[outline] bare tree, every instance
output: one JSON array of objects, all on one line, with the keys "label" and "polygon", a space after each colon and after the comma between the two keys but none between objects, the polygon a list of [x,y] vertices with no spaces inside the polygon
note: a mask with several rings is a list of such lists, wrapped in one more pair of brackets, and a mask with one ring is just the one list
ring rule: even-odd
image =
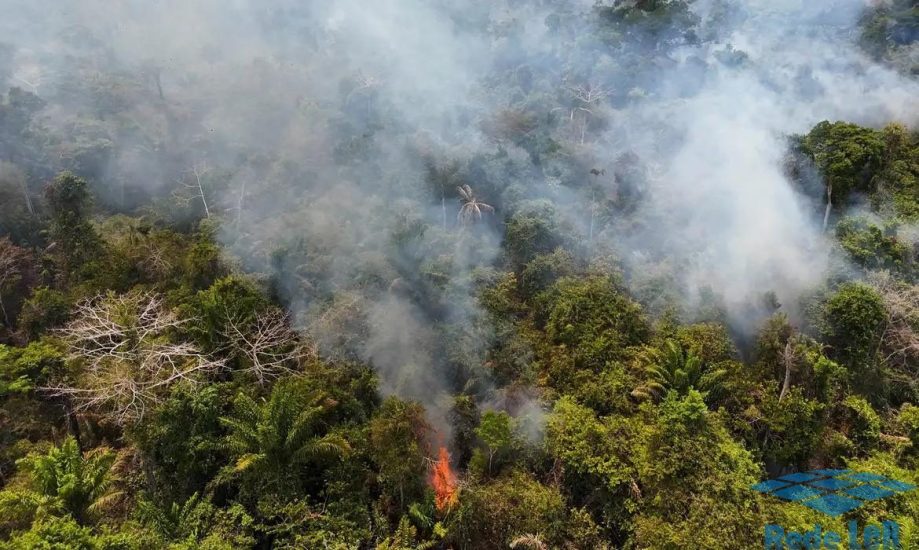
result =
[{"label": "bare tree", "polygon": [[458,214],[458,220],[464,224],[472,223],[476,220],[481,220],[483,212],[494,213],[495,209],[491,206],[483,202],[478,200],[470,186],[464,185],[456,187],[461,197],[462,205]]},{"label": "bare tree", "polygon": [[795,336],[791,336],[787,340],[783,351],[781,355],[781,360],[785,370],[785,375],[779,398],[779,401],[783,400],[790,390],[793,373],[798,359],[798,355]]},{"label": "bare tree", "polygon": [[367,114],[370,115],[373,110],[373,101],[378,91],[385,81],[372,75],[359,74],[357,78],[357,85],[346,97],[345,102],[349,103],[354,95],[359,94],[365,94],[367,102]]},{"label": "bare tree", "polygon": [[238,351],[245,359],[245,365],[242,370],[251,373],[261,385],[292,371],[304,358],[315,356],[316,350],[306,346],[301,342],[298,334],[291,328],[288,316],[281,310],[273,308],[265,312],[261,312],[251,321],[247,323],[231,318],[224,333],[233,350]]},{"label": "bare tree", "polygon": [[9,237],[2,237],[0,240],[0,313],[2,313],[4,324],[9,327],[11,324],[3,297],[4,292],[11,286],[17,283],[22,275],[22,265],[27,256],[27,252],[23,249],[13,244]]},{"label": "bare tree", "polygon": [[124,295],[105,295],[77,304],[74,320],[58,331],[68,346],[67,358],[81,367],[74,378],[42,389],[54,396],[68,398],[74,403],[74,410],[101,409],[117,423],[126,424],[141,418],[147,408],[161,400],[170,386],[182,381],[194,384],[200,381],[201,375],[220,369],[224,364],[207,356],[190,343],[173,341],[174,330],[190,321],[179,317],[167,308],[160,296],[148,293],[133,293]]},{"label": "bare tree", "polygon": [[0,161],[0,180],[8,182],[18,187],[23,197],[26,208],[31,216],[35,215],[34,207],[28,187],[26,175],[22,170],[12,163]]},{"label": "bare tree", "polygon": [[589,84],[570,87],[568,89],[569,92],[579,104],[571,109],[569,117],[572,124],[575,124],[575,115],[579,112],[583,113],[583,117],[580,123],[580,143],[583,144],[585,140],[586,130],[591,117],[594,113],[595,104],[597,104],[608,96],[611,92],[607,89]]},{"label": "bare tree", "polygon": [[178,180],[176,181],[191,193],[187,196],[179,195],[175,196],[182,204],[187,204],[196,199],[200,199],[204,209],[206,217],[210,218],[210,210],[202,178],[206,175],[209,169],[205,163],[195,163],[190,171],[191,178],[184,180]]},{"label": "bare tree", "polygon": [[870,281],[880,294],[885,304],[886,318],[880,342],[880,351],[886,362],[900,368],[907,369],[915,373],[919,364],[919,285],[907,284],[896,280],[887,272],[873,274]]}]

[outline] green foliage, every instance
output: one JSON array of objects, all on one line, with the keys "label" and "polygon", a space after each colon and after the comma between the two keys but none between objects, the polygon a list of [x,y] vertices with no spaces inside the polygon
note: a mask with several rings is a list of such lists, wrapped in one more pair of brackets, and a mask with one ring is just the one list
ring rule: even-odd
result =
[{"label": "green foliage", "polygon": [[487,484],[467,486],[461,493],[459,506],[450,521],[448,538],[460,549],[482,548],[507,545],[518,536],[531,533],[541,533],[548,544],[558,543],[564,532],[565,511],[563,497],[557,490],[541,484],[529,475],[519,471],[512,471]]},{"label": "green foliage", "polygon": [[607,360],[623,357],[626,348],[639,345],[647,338],[649,329],[640,306],[621,292],[608,277],[595,276],[584,279],[562,278],[546,294],[544,298],[546,315],[545,319],[546,333],[551,342],[576,349],[583,354],[585,361],[588,365],[602,365]]},{"label": "green foliage", "polygon": [[904,404],[899,413],[898,418],[898,422],[905,433],[910,443],[910,447],[907,449],[907,453],[912,456],[919,458],[919,407],[911,404]]},{"label": "green foliage", "polygon": [[708,411],[701,394],[692,389],[685,397],[671,391],[663,401],[638,465],[642,502],[635,520],[635,542],[639,547],[668,548],[697,547],[719,549],[755,547],[762,540],[759,529],[745,529],[745,525],[762,525],[766,518],[751,495],[750,486],[759,479],[758,469],[749,453],[729,436],[719,417]]},{"label": "green foliage", "polygon": [[635,2],[616,2],[611,5],[597,4],[596,10],[600,18],[602,35],[606,40],[616,44],[624,42],[627,35],[634,47],[649,48],[664,51],[680,43],[688,42],[693,43],[696,39],[693,28],[698,22],[698,18],[690,8],[690,2],[683,0],[642,0]]},{"label": "green foliage", "polygon": [[20,394],[31,392],[38,385],[45,383],[50,375],[62,368],[64,359],[62,352],[57,344],[48,340],[38,340],[30,342],[25,348],[12,348],[0,344],[0,399],[11,394]]},{"label": "green foliage", "polygon": [[874,356],[886,316],[883,300],[873,288],[861,283],[845,283],[826,302],[823,310],[824,332],[840,361],[847,367],[854,378],[857,385],[867,386],[865,378],[874,368]]},{"label": "green foliage", "polygon": [[320,391],[309,388],[296,378],[277,382],[267,400],[257,401],[244,393],[239,393],[234,402],[233,415],[219,419],[229,431],[226,442],[233,463],[225,468],[223,475],[229,478],[240,477],[243,488],[255,494],[274,493],[285,497],[293,495],[300,487],[305,473],[309,473],[310,468],[323,468],[333,461],[349,454],[352,446],[342,435],[328,431],[323,422],[329,412],[336,404]]},{"label": "green foliage", "polygon": [[697,356],[705,363],[714,364],[735,359],[738,355],[737,349],[725,325],[717,323],[697,323],[691,325],[678,327],[676,333],[676,339],[687,353]]},{"label": "green foliage", "polygon": [[638,397],[646,398],[653,395],[659,398],[672,391],[680,395],[686,395],[692,390],[697,390],[706,399],[716,396],[722,389],[721,385],[728,371],[722,369],[713,369],[706,366],[701,357],[682,349],[679,343],[673,340],[667,340],[662,350],[652,349],[644,357],[646,381],[632,393]]},{"label": "green foliage", "polygon": [[70,309],[73,304],[70,298],[63,292],[46,287],[40,287],[35,289],[32,295],[23,305],[20,315],[19,323],[21,328],[31,337],[37,337],[50,329],[58,327],[66,322],[70,315]]},{"label": "green foliage", "polygon": [[[917,385],[914,348],[915,221],[919,220],[919,133],[895,123],[881,129],[825,121],[795,141],[789,168],[815,203],[827,200],[807,177],[816,166],[839,216],[830,250],[833,269],[805,305],[765,293],[740,304],[711,281],[691,280],[700,292],[698,308],[685,308],[685,256],[632,248],[633,238],[660,222],[651,206],[661,159],[650,152],[602,155],[621,108],[692,97],[712,76],[749,72],[755,59],[728,43],[730,29],[746,15],[717,0],[701,10],[686,0],[603,0],[588,8],[553,0],[509,4],[545,14],[545,29],[561,42],[527,53],[530,24],[485,4],[452,12],[452,24],[506,56],[482,82],[493,111],[464,113],[455,124],[476,120],[485,140],[471,152],[459,141],[429,139],[379,89],[378,75],[355,75],[340,81],[341,101],[244,88],[238,96],[260,101],[222,106],[204,119],[189,85],[208,75],[124,62],[113,72],[106,40],[79,26],[55,38],[70,56],[45,98],[14,88],[0,100],[0,246],[16,258],[0,289],[0,484],[0,548],[226,550],[239,548],[524,549],[754,548],[767,521],[802,531],[817,523],[844,531],[844,521],[764,497],[748,488],[768,472],[848,466],[919,484],[919,414],[910,389]],[[190,342],[222,365],[190,384],[173,382],[186,359],[161,361],[143,412],[125,423],[84,405],[87,391],[102,401],[134,396],[150,367],[137,353],[160,342]],[[891,0],[866,9],[864,44],[876,58],[903,68],[914,64],[915,7],[904,0]],[[54,337],[83,303],[106,304],[128,297],[101,321],[102,331],[126,327],[128,347],[100,360],[104,377]],[[282,359],[287,369],[253,384],[240,372],[254,363],[241,334],[286,307],[298,324],[284,338],[312,353]],[[890,518],[900,522],[907,548],[917,545],[918,492],[869,503],[849,516],[861,523]],[[154,294],[185,320],[154,335],[139,329],[131,297]],[[439,510],[431,485],[431,462],[443,445],[460,488],[456,504]],[[382,349],[401,380],[384,379],[387,392],[437,377],[437,391],[413,393],[420,403],[380,395],[374,368]],[[205,128],[229,115],[289,130],[253,140]],[[287,64],[255,60],[235,81],[275,82]],[[457,207],[492,208],[472,198],[472,187],[503,216],[468,225],[456,222]],[[14,63],[30,58],[0,43],[0,84],[16,75]],[[663,151],[681,138],[650,116]],[[805,95],[821,84],[804,70],[795,83]],[[871,284],[849,282],[851,263],[860,267]],[[674,72],[663,89],[653,79],[662,66]],[[48,390],[58,382],[76,384],[69,395]],[[696,258],[718,271],[718,254]],[[864,198],[867,215],[847,208]],[[34,191],[52,179],[43,198]]]},{"label": "green foliage", "polygon": [[369,454],[376,466],[381,487],[384,506],[406,511],[409,504],[422,498],[425,490],[424,482],[427,469],[425,457],[429,454],[425,442],[429,428],[425,420],[423,407],[417,403],[408,402],[393,398],[387,398],[369,424]]},{"label": "green foliage", "polygon": [[570,252],[562,249],[557,249],[550,254],[539,255],[532,259],[523,269],[520,275],[520,290],[524,296],[535,296],[550,287],[554,282],[563,277],[575,275],[576,271],[573,257]]},{"label": "green foliage", "polygon": [[62,172],[46,189],[45,196],[51,212],[50,234],[54,244],[58,249],[63,262],[62,270],[67,277],[83,278],[91,271],[86,264],[102,261],[103,256],[102,251],[103,245],[102,240],[90,222],[91,198],[88,191],[88,185],[85,180],[69,172]]},{"label": "green foliage", "polygon": [[823,435],[825,405],[817,401],[808,399],[802,393],[799,388],[793,388],[783,399],[779,399],[777,393],[770,393],[756,412],[750,411],[747,415],[762,419],[762,435],[757,434],[763,458],[767,463],[785,466],[803,467],[819,446]]},{"label": "green foliage", "polygon": [[919,13],[911,0],[894,0],[887,2],[878,2],[867,9],[861,21],[862,31],[860,43],[863,49],[875,59],[886,61],[905,73],[914,75],[919,73],[919,66],[909,54],[911,48],[919,35]]},{"label": "green foliage", "polygon": [[225,350],[230,343],[227,334],[230,323],[235,323],[239,326],[245,326],[253,320],[257,313],[268,307],[269,303],[263,294],[250,279],[240,276],[230,276],[219,279],[206,289],[199,292],[187,305],[187,313],[195,320],[188,330],[205,351],[211,352]]},{"label": "green foliage", "polygon": [[803,141],[803,149],[825,176],[828,186],[832,186],[833,202],[841,205],[851,191],[873,192],[872,177],[873,173],[880,166],[885,150],[885,143],[880,132],[844,122],[831,123],[827,121],[823,121],[813,128]]},{"label": "green foliage", "polygon": [[615,493],[632,479],[630,452],[624,442],[638,443],[640,435],[633,423],[623,417],[608,417],[600,420],[592,410],[575,403],[566,396],[558,401],[547,422],[546,444],[550,453],[560,459],[571,473],[586,477],[588,485],[605,487],[610,493]]},{"label": "green foliage", "polygon": [[417,542],[418,536],[417,530],[409,521],[407,517],[403,517],[400,521],[395,532],[377,545],[376,550],[428,550],[436,546],[436,541]]},{"label": "green foliage", "polygon": [[854,443],[856,450],[863,455],[876,448],[879,442],[881,431],[881,419],[868,402],[862,397],[851,395],[846,397],[842,404],[843,413],[841,416],[846,427],[848,437]]},{"label": "green foliage", "polygon": [[849,254],[856,263],[867,269],[885,269],[895,271],[903,270],[907,262],[909,255],[908,247],[897,239],[896,232],[896,227],[889,227],[881,228],[864,218],[856,218],[846,217],[838,223],[836,229],[836,237],[845,251]]},{"label": "green foliage", "polygon": [[0,545],[5,550],[99,550],[104,547],[99,538],[95,536],[89,528],[81,526],[70,518],[62,518],[50,517],[41,521],[35,522],[28,531],[18,533],[11,538],[7,544]]},{"label": "green foliage", "polygon": [[485,466],[489,476],[500,470],[503,463],[511,458],[511,454],[517,444],[515,436],[515,420],[504,411],[487,411],[482,414],[480,423],[475,432],[484,445],[487,457]]},{"label": "green foliage", "polygon": [[34,453],[16,462],[28,479],[27,489],[22,492],[4,495],[3,504],[28,503],[33,509],[33,513],[40,515],[63,513],[70,514],[79,524],[85,524],[115,502],[123,494],[114,487],[118,479],[112,469],[117,455],[108,448],[96,448],[84,454],[80,450],[75,439],[68,437],[60,447],[54,447],[45,454]]},{"label": "green foliage", "polygon": [[524,266],[540,255],[550,254],[559,247],[566,248],[570,241],[569,232],[560,220],[553,206],[546,202],[535,202],[517,212],[508,220],[505,232],[503,247],[512,265],[519,268]]},{"label": "green foliage", "polygon": [[134,427],[130,435],[156,473],[155,478],[158,491],[168,500],[184,499],[201,490],[227,460],[225,448],[222,442],[224,431],[219,419],[223,412],[226,397],[221,386],[213,385],[200,388],[179,384],[146,421]]}]

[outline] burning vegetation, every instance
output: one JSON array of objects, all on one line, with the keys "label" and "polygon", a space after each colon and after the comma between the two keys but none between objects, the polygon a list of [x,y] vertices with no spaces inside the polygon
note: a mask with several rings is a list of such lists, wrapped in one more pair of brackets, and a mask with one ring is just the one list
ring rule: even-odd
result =
[{"label": "burning vegetation", "polygon": [[431,484],[435,493],[435,504],[438,511],[445,512],[454,506],[458,500],[458,493],[457,478],[450,465],[450,457],[449,453],[445,447],[440,446],[438,458],[433,464],[432,469]]}]

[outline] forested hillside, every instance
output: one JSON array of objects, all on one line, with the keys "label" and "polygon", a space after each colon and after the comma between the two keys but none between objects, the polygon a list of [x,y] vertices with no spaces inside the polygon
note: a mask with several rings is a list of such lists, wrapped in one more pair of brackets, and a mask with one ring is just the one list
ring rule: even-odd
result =
[{"label": "forested hillside", "polygon": [[919,10],[912,1],[559,0],[187,1],[0,0],[0,490],[0,549],[733,549],[762,548],[767,523],[803,533],[819,525],[845,534],[848,523],[897,522],[903,548],[919,548],[919,491],[905,492],[835,517],[752,490],[761,480],[821,467],[867,471],[919,486]]}]

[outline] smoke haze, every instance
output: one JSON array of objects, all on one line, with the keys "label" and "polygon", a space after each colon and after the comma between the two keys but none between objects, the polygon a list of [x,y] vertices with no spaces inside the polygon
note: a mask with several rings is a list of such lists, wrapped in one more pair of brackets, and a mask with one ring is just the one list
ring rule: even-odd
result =
[{"label": "smoke haze", "polygon": [[[499,253],[505,222],[516,213],[544,207],[590,245],[578,254],[614,252],[635,292],[646,302],[679,305],[690,318],[709,294],[717,297],[734,323],[746,330],[760,320],[762,296],[771,291],[793,316],[799,299],[825,278],[830,251],[821,234],[821,195],[792,185],[784,169],[789,134],[803,133],[825,118],[878,126],[893,120],[916,123],[917,83],[869,60],[854,47],[863,1],[701,0],[676,9],[664,25],[649,18],[627,27],[616,22],[624,2],[353,0],[208,0],[1,2],[0,40],[13,46],[11,70],[0,79],[49,101],[38,120],[48,128],[81,136],[86,150],[60,152],[62,167],[92,175],[102,200],[125,210],[200,181],[218,221],[218,238],[245,269],[265,274],[325,354],[368,361],[378,370],[384,392],[421,400],[437,415],[445,411],[444,396],[472,378],[475,392],[491,393],[493,384],[479,370],[493,335],[476,297],[476,280],[505,260]],[[457,221],[461,184],[467,184],[497,212],[466,228]],[[537,121],[552,127],[551,142],[539,142],[530,132]],[[118,103],[118,117],[100,117],[98,101]]]}]

